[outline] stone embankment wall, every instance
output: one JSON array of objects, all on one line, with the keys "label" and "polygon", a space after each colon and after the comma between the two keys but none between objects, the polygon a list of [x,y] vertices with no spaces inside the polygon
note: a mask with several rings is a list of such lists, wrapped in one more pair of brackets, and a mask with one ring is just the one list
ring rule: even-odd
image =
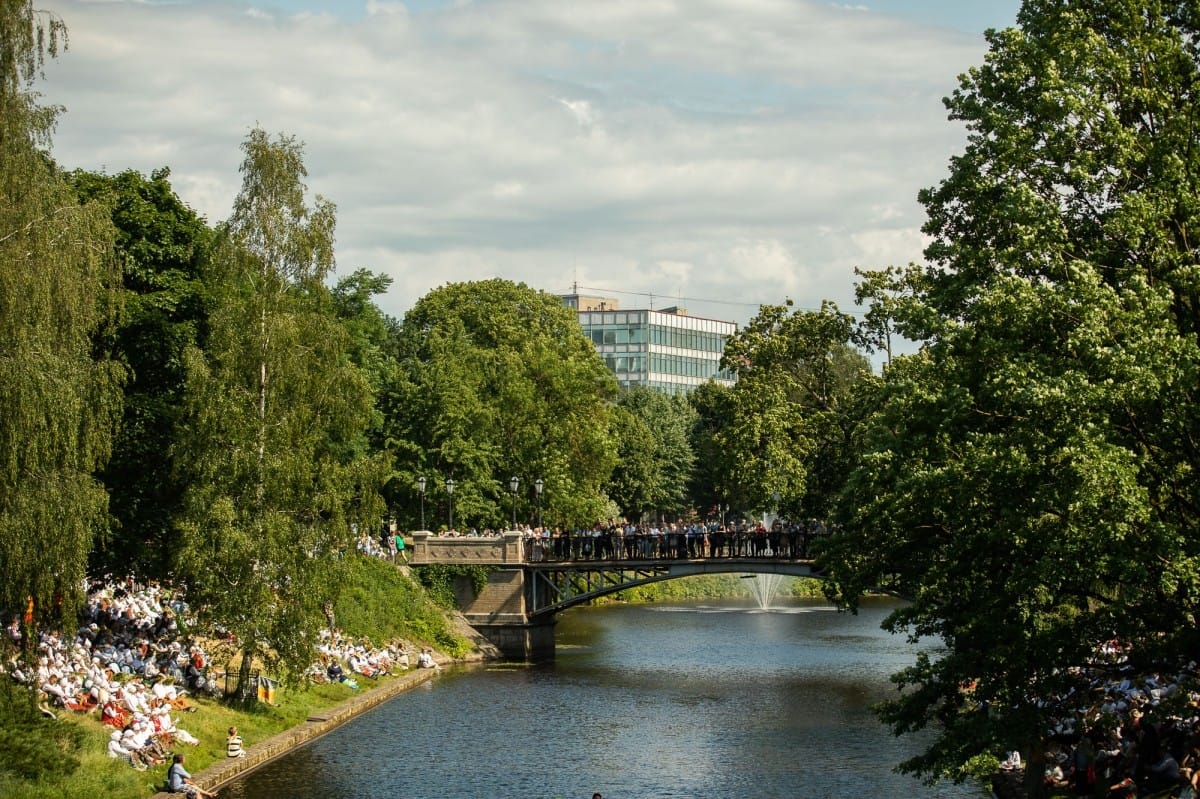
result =
[{"label": "stone embankment wall", "polygon": [[[211,790],[295,748],[306,744],[325,734],[354,717],[375,707],[400,693],[432,678],[436,674],[436,669],[413,669],[384,684],[355,696],[339,705],[312,715],[303,723],[245,749],[246,755],[240,758],[232,758],[216,763],[192,776],[205,789]],[[152,799],[172,799],[181,795],[161,791]]]}]

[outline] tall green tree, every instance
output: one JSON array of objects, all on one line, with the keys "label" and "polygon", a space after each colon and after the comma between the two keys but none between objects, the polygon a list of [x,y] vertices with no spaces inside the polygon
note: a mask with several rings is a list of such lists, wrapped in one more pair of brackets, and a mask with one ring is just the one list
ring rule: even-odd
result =
[{"label": "tall green tree", "polygon": [[41,106],[32,88],[46,55],[54,56],[66,32],[59,18],[37,13],[28,2],[0,1],[0,386],[0,575],[0,609],[22,614],[30,604],[38,621],[56,626],[74,621],[93,538],[108,526],[108,499],[95,474],[109,458],[113,433],[120,414],[123,370],[114,362],[93,356],[92,338],[115,319],[119,301],[119,273],[113,251],[113,230],[107,208],[101,203],[82,203],[46,151],[58,109]]},{"label": "tall green tree", "polygon": [[240,646],[242,686],[256,660],[293,678],[310,663],[319,630],[325,623],[322,604],[335,596],[340,555],[351,546],[354,526],[373,530],[382,511],[369,460],[359,457],[373,399],[363,374],[350,360],[349,336],[334,314],[325,281],[333,266],[334,206],[318,196],[311,207],[307,204],[301,146],[291,136],[274,139],[256,128],[244,142],[243,183],[214,262],[213,289],[217,296],[207,348],[188,353],[185,421],[175,455],[187,484],[177,564],[205,617],[235,634]]},{"label": "tall green tree", "polygon": [[960,776],[973,757],[1020,748],[1031,762],[1029,794],[1039,794],[1043,741],[1058,720],[1074,717],[1100,642],[1118,638],[1130,646],[1130,668],[1171,668],[1199,652],[1200,564],[1198,457],[1200,361],[1200,269],[1194,231],[1200,228],[1200,140],[1198,136],[1200,7],[1193,3],[1115,0],[1027,1],[1018,16],[1018,28],[988,32],[989,53],[946,102],[953,118],[967,124],[969,141],[940,186],[921,193],[932,241],[913,301],[900,304],[900,323],[925,345],[918,355],[894,360],[843,503],[844,533],[835,537],[827,562],[848,605],[870,586],[889,586],[914,600],[887,620],[888,628],[941,639],[945,656],[922,659],[896,677],[904,692],[883,708],[883,716],[899,734],[933,727],[928,748],[903,766],[926,777]]},{"label": "tall green tree", "polygon": [[852,436],[858,421],[856,393],[871,376],[869,361],[850,343],[854,330],[853,320],[828,302],[818,311],[792,310],[790,301],[784,305],[763,306],[757,316],[727,343],[723,367],[738,370],[739,379],[730,392],[730,417],[714,437],[730,461],[727,478],[731,499],[743,508],[763,511],[776,509],[790,516],[826,518],[848,472]]},{"label": "tall green tree", "polygon": [[410,520],[417,514],[416,478],[426,476],[428,520],[448,520],[449,498],[443,488],[447,479],[455,480],[453,499],[455,526],[508,527],[510,515],[509,479],[519,477],[518,519],[532,519],[537,500],[532,490],[535,479],[544,479],[543,518],[549,525],[589,523],[607,512],[602,486],[612,469],[615,451],[608,420],[617,385],[569,309],[558,298],[506,280],[496,280],[448,284],[424,296],[404,317],[395,345],[401,373],[383,398],[385,421],[384,442],[394,457],[393,481],[389,484],[389,500],[395,508],[408,508]]},{"label": "tall green tree", "polygon": [[211,253],[213,233],[206,223],[176,195],[169,181],[170,170],[160,168],[147,177],[131,169],[114,176],[81,171],[73,172],[71,179],[84,201],[103,201],[111,207],[124,290],[124,311],[118,325],[97,346],[127,367],[130,377],[126,384],[122,420],[110,460],[101,475],[109,496],[113,533],[97,543],[90,559],[92,571],[162,576],[170,569],[172,534],[183,491],[175,476],[169,455],[176,435],[185,378],[184,355],[190,346],[203,348],[211,300],[202,278]]},{"label": "tall green tree", "polygon": [[607,485],[607,493],[630,519],[649,518],[657,513],[671,519],[692,506],[689,494],[695,460],[690,434],[696,423],[696,412],[685,396],[666,394],[642,387],[636,387],[621,393],[613,413],[614,431],[618,452],[617,461]]}]

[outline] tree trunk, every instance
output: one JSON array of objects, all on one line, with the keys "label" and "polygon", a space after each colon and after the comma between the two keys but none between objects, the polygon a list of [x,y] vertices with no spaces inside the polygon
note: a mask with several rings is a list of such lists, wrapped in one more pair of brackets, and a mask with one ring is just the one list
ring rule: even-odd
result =
[{"label": "tree trunk", "polygon": [[254,693],[250,684],[251,671],[253,664],[253,651],[249,648],[242,650],[242,658],[239,670],[239,674],[236,695],[237,701],[244,704],[248,704],[256,698]]}]

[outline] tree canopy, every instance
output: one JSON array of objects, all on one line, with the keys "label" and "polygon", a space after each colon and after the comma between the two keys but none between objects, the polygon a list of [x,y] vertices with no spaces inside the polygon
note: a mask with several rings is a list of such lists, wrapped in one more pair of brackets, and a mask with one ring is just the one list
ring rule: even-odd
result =
[{"label": "tree canopy", "polygon": [[517,475],[523,488],[517,500],[519,519],[529,519],[536,500],[531,490],[536,478],[544,479],[543,517],[548,524],[589,523],[603,515],[607,507],[601,488],[612,468],[616,450],[609,429],[609,401],[616,396],[616,381],[582,331],[573,312],[556,297],[504,279],[448,284],[427,294],[406,314],[395,341],[401,374],[383,397],[386,437],[394,456],[394,476],[389,500],[414,518],[417,504],[415,481],[420,475],[427,478],[433,519],[449,519],[449,499],[443,488],[447,479],[455,480],[453,499],[456,526],[509,527],[509,478]]},{"label": "tree canopy", "polygon": [[794,517],[825,517],[847,471],[856,386],[870,376],[870,362],[850,344],[854,321],[827,302],[820,311],[792,310],[791,303],[761,307],[759,314],[728,342],[722,367],[737,370],[739,381],[731,388],[725,407],[729,416],[712,433],[724,463],[720,476],[734,505],[749,510],[778,510]]},{"label": "tree canopy", "polygon": [[636,387],[623,391],[613,411],[614,436],[618,449],[618,459],[608,483],[607,493],[617,504],[628,519],[653,519],[657,511],[667,518],[675,518],[689,506],[689,492],[695,460],[691,437],[698,416],[685,395],[666,395],[648,388]]},{"label": "tree canopy", "polygon": [[963,76],[947,107],[968,129],[968,143],[941,184],[920,194],[928,214],[928,264],[903,283],[904,298],[894,306],[898,330],[924,343],[920,354],[894,359],[840,507],[845,528],[825,556],[846,603],[871,586],[885,586],[914,600],[890,618],[889,627],[943,640],[945,656],[921,659],[897,678],[906,691],[884,707],[883,716],[900,733],[935,725],[932,744],[904,767],[927,776],[962,775],[961,767],[979,752],[1022,749],[1038,763],[1044,738],[1060,719],[1074,717],[1100,642],[1116,638],[1129,647],[1131,668],[1168,668],[1198,651],[1195,615],[1200,598],[1197,476],[1200,269],[1194,237],[1200,209],[1197,107],[1199,10],[1195,3],[1027,0],[1013,29],[989,32],[986,62]]},{"label": "tree canopy", "polygon": [[101,474],[109,495],[114,529],[91,554],[91,568],[97,573],[156,575],[170,569],[172,530],[182,494],[169,454],[176,435],[185,377],[184,362],[188,347],[203,347],[212,297],[203,281],[212,245],[212,232],[208,225],[176,195],[169,181],[170,170],[163,168],[146,177],[130,169],[113,176],[76,170],[70,178],[83,201],[102,201],[110,207],[116,231],[116,249],[123,276],[124,309],[118,324],[95,346],[128,368],[121,424],[110,460]]}]

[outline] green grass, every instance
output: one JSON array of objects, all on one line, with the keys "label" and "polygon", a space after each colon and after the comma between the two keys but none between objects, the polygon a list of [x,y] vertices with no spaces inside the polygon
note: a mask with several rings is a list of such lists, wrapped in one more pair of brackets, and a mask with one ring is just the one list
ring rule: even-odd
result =
[{"label": "green grass", "polygon": [[[176,714],[177,726],[186,730],[202,742],[197,746],[178,745],[172,750],[185,754],[187,769],[194,774],[211,764],[225,759],[224,743],[229,725],[237,725],[247,747],[305,721],[312,712],[332,706],[353,696],[356,692],[344,685],[315,685],[306,690],[285,692],[277,688],[278,707],[258,705],[248,710],[240,710],[211,699],[195,699],[197,712]],[[81,765],[69,775],[52,775],[33,781],[0,778],[0,795],[8,799],[136,799],[149,796],[161,789],[165,781],[167,766],[163,764],[138,773],[128,765],[109,758],[105,750],[110,729],[102,725],[95,715],[84,716],[62,713],[59,721],[47,724],[73,725],[83,730],[82,747],[73,753]],[[381,682],[356,676],[361,690],[368,690]]]},{"label": "green grass", "polygon": [[415,581],[407,578],[393,565],[378,558],[359,558],[335,606],[336,623],[348,634],[382,645],[396,637],[428,643],[438,650],[456,658],[465,656],[471,650],[471,643],[455,633],[442,608],[438,607]]}]

